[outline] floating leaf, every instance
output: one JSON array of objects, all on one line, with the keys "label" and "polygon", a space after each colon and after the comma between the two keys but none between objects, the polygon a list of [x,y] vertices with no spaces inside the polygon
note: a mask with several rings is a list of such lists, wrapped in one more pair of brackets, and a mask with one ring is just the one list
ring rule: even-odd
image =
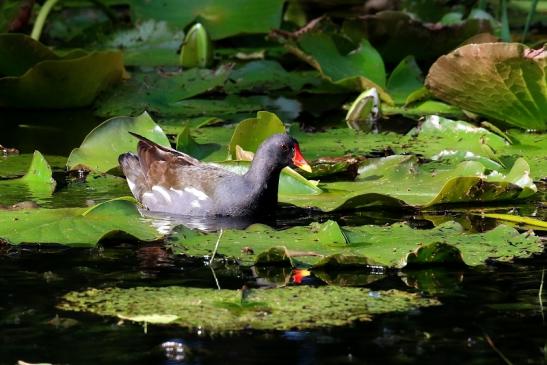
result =
[{"label": "floating leaf", "polygon": [[526,129],[547,130],[547,52],[543,50],[535,51],[528,48],[524,45],[516,43],[484,43],[463,46],[436,61],[430,69],[426,81],[426,85],[436,97],[462,108],[506,124]]},{"label": "floating leaf", "polygon": [[84,140],[79,148],[74,149],[69,156],[67,163],[68,168],[72,170],[83,168],[89,170],[101,172],[105,172],[118,166],[118,158],[120,154],[128,152],[135,152],[138,141],[135,137],[129,134],[129,131],[139,134],[163,146],[170,147],[170,143],[161,129],[145,111],[144,113],[137,117],[116,117],[105,121],[90,132]]},{"label": "floating leaf", "polygon": [[383,61],[379,52],[371,45],[367,39],[361,39],[353,48],[346,51],[340,51],[341,45],[350,43],[348,39],[341,36],[329,29],[330,23],[314,21],[301,30],[291,34],[278,31],[271,33],[271,36],[281,42],[291,52],[318,70],[326,77],[332,81],[340,81],[352,78],[363,78],[371,81],[370,87],[384,88],[386,75]]},{"label": "floating leaf", "polygon": [[241,34],[267,33],[270,29],[279,27],[281,20],[281,16],[284,0],[266,0],[258,2],[250,0],[234,0],[227,2],[220,2],[213,0],[165,0],[161,2],[150,2],[146,0],[111,0],[109,4],[126,4],[130,6],[133,21],[137,22],[148,19],[162,20],[173,26],[182,28],[197,20],[203,24],[210,34],[212,39],[215,40]]},{"label": "floating leaf", "polygon": [[232,65],[224,65],[214,70],[192,69],[179,73],[167,74],[156,72],[134,72],[133,77],[105,94],[96,103],[98,109],[95,113],[101,116],[114,116],[128,114],[140,113],[144,110],[158,112],[162,114],[173,113],[180,117],[178,102],[207,92],[223,85],[230,74]]},{"label": "floating leaf", "polygon": [[303,286],[264,290],[256,289],[244,293],[233,290],[219,290],[173,286],[164,288],[141,287],[127,289],[111,288],[102,290],[92,289],[82,292],[71,292],[64,296],[57,308],[73,311],[89,312],[105,316],[116,317],[138,321],[146,321],[150,318],[170,318],[168,323],[191,329],[198,329],[214,333],[243,330],[278,330],[307,329],[347,325],[354,322],[370,321],[374,315],[391,312],[401,312],[440,304],[436,300],[422,298],[416,295],[395,290],[385,291],[373,291],[363,288],[347,288],[332,286],[326,286],[315,288]]},{"label": "floating leaf", "polygon": [[452,159],[465,160],[478,160],[490,169],[500,169],[499,160],[513,161],[520,157],[524,157],[530,165],[530,176],[535,179],[540,179],[546,176],[547,166],[547,134],[529,133],[517,130],[509,130],[507,136],[514,142],[510,145],[505,138],[484,128],[462,121],[456,121],[436,116],[429,116],[418,130],[412,131],[400,141],[400,147],[393,147],[398,152],[410,152],[423,155],[434,160]]},{"label": "floating leaf", "polygon": [[12,244],[58,244],[79,247],[93,247],[103,238],[122,232],[144,241],[151,241],[162,237],[152,226],[144,221],[134,203],[133,198],[108,201],[89,208],[34,209],[11,211],[0,211],[0,238]]},{"label": "floating leaf", "polygon": [[324,192],[318,195],[309,197],[289,196],[280,196],[282,201],[302,207],[316,207],[326,211],[363,208],[380,205],[396,207],[412,206],[427,207],[438,204],[472,202],[485,202],[521,199],[534,195],[537,189],[529,175],[529,167],[525,160],[519,158],[509,171],[493,171],[487,174],[487,168],[478,161],[464,161],[455,166],[449,164],[444,166],[442,162],[419,165],[416,156],[396,155],[373,160],[361,167],[355,182],[340,181],[318,185]]},{"label": "floating leaf", "polygon": [[299,91],[306,85],[318,86],[321,81],[316,71],[295,71],[287,72],[277,61],[269,60],[262,60],[258,61],[252,61],[233,71],[230,76],[230,83],[226,83],[224,87],[227,94],[235,93],[248,92],[270,93],[275,90],[284,89],[289,89],[295,91]]},{"label": "floating leaf", "polygon": [[[410,265],[466,264],[472,266],[484,264],[486,260],[509,261],[516,257],[528,257],[543,250],[541,242],[537,237],[521,234],[512,228],[503,225],[484,233],[466,234],[460,225],[454,222],[448,222],[429,230],[413,229],[407,225],[399,223],[389,226],[365,226],[340,228],[336,222],[329,221],[323,224],[312,223],[309,227],[295,227],[280,231],[261,225],[254,225],[244,230],[224,230],[217,253],[237,260],[243,265],[253,265],[260,258],[261,264],[272,264],[267,260],[274,260],[279,263],[278,256],[264,255],[274,249],[281,250],[294,266],[336,266],[377,265],[400,268]],[[209,256],[214,248],[219,234],[198,233],[181,226],[174,230],[168,241],[168,245],[177,253],[196,257]],[[253,249],[250,254],[244,247]]]},{"label": "floating leaf", "polygon": [[48,51],[43,45],[23,34],[0,34],[0,76],[6,76],[0,78],[0,107],[35,108],[66,108],[87,106],[91,104],[98,94],[120,80],[125,72],[121,53],[115,51],[93,52],[75,51],[61,58]]},{"label": "floating leaf", "polygon": [[136,24],[132,29],[125,29],[114,32],[101,46],[107,49],[112,48],[117,48],[123,53],[125,66],[179,66],[179,56],[177,52],[184,37],[184,32],[174,27],[170,26],[164,21],[159,21],[150,20]]}]

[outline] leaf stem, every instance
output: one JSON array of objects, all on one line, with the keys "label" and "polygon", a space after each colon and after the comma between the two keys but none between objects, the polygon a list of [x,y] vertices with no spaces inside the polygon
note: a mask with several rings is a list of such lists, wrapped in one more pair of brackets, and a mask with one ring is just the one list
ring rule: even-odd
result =
[{"label": "leaf stem", "polygon": [[500,36],[503,42],[511,42],[511,38],[509,22],[508,15],[508,0],[501,0],[501,31]]},{"label": "leaf stem", "polygon": [[538,0],[533,0],[530,7],[527,17],[522,37],[522,43],[524,43],[533,17],[534,17],[538,2]]},{"label": "leaf stem", "polygon": [[211,265],[212,264],[218,249],[221,238],[223,234],[223,229],[220,229],[220,232],[217,240],[211,257],[209,261],[209,265]]},{"label": "leaf stem", "polygon": [[31,38],[36,39],[34,40],[39,40],[42,32],[45,21],[49,13],[58,0],[46,0],[39,12],[33,27],[31,34]]}]

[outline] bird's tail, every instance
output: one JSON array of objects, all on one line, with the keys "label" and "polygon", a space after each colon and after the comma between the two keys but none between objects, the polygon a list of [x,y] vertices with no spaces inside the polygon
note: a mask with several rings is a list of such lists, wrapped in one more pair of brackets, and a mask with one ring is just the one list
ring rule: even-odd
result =
[{"label": "bird's tail", "polygon": [[118,160],[121,168],[126,178],[129,187],[132,193],[137,200],[141,201],[142,195],[147,188],[147,181],[140,162],[138,157],[132,153],[124,153],[119,156]]}]

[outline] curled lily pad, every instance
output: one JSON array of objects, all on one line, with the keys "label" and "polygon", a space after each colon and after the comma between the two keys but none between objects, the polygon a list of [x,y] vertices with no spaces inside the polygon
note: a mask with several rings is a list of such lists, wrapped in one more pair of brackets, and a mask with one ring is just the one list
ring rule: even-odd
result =
[{"label": "curled lily pad", "polygon": [[30,166],[25,175],[20,178],[3,180],[0,180],[0,188],[2,191],[2,199],[1,203],[13,203],[24,200],[40,200],[49,198],[55,189],[56,182],[52,177],[52,171],[50,166],[44,157],[39,151],[35,151]]},{"label": "curled lily pad", "polygon": [[514,43],[485,43],[467,45],[459,48],[447,55],[440,58],[432,65],[426,80],[426,85],[436,97],[462,108],[487,117],[504,124],[526,129],[547,130],[547,50],[531,50],[522,44]]},{"label": "curled lily pad", "polygon": [[[341,227],[335,222],[329,221],[322,224],[314,223],[306,227],[294,227],[286,230],[278,231],[263,225],[254,225],[244,230],[225,230],[221,238],[217,253],[236,259],[243,265],[282,263],[294,266],[332,267],[377,265],[396,268],[400,268],[410,265],[451,265],[464,264],[472,266],[484,264],[487,260],[510,261],[516,257],[528,257],[534,253],[542,252],[543,246],[537,237],[519,233],[514,229],[503,225],[484,233],[466,234],[460,225],[454,222],[448,222],[429,230],[417,230],[400,223],[389,226],[375,226]],[[167,243],[177,253],[198,257],[210,255],[218,238],[218,234],[198,233],[181,226],[173,231]]]},{"label": "curled lily pad", "polygon": [[[128,289],[112,288],[102,290],[92,289],[82,292],[72,292],[65,295],[58,307],[65,310],[88,312],[106,316],[122,318],[140,322],[165,323],[191,329],[198,329],[213,333],[253,329],[258,330],[276,330],[307,329],[347,325],[355,322],[370,321],[374,315],[383,313],[407,311],[421,307],[426,307],[440,304],[437,300],[422,298],[416,295],[395,290],[373,292],[369,289],[326,286],[315,288],[302,286],[265,290],[256,289],[243,292],[232,290],[219,290],[174,286],[161,288],[141,287]],[[157,320],[149,321],[150,317]]]},{"label": "curled lily pad", "polygon": [[143,241],[151,241],[161,237],[157,230],[143,220],[132,198],[107,201],[90,208],[31,209],[12,211],[0,211],[0,238],[11,244],[58,244],[79,247],[93,247],[103,238],[122,232]]},{"label": "curled lily pad", "polygon": [[116,51],[93,52],[75,51],[63,57],[54,54],[38,42],[22,34],[0,34],[0,75],[0,103],[0,107],[35,108],[66,108],[87,106],[91,104],[98,94],[115,83],[120,81],[124,73],[122,54]]},{"label": "curled lily pad", "polygon": [[133,136],[129,134],[129,131],[139,134],[163,146],[170,147],[169,141],[161,129],[145,111],[144,113],[137,117],[116,117],[105,121],[90,132],[86,137],[79,148],[74,149],[69,156],[67,163],[67,167],[72,170],[82,168],[89,170],[101,172],[105,172],[118,166],[118,156],[123,153],[130,152],[135,152],[138,140]]}]

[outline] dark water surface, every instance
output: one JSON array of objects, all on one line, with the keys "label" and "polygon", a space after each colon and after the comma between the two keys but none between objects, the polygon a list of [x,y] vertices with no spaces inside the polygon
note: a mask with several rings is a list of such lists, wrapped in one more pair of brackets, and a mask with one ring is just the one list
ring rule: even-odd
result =
[{"label": "dark water surface", "polygon": [[[368,280],[363,280],[364,272],[331,273],[331,277],[349,273],[374,289],[396,289],[416,291],[412,284],[430,282],[421,288],[442,300],[443,306],[422,309],[410,313],[382,315],[371,322],[346,327],[309,331],[253,332],[213,335],[166,326],[148,325],[146,330],[140,325],[97,316],[62,311],[55,308],[61,296],[70,291],[89,288],[179,285],[197,287],[217,287],[210,268],[173,257],[158,246],[127,246],[92,250],[76,249],[40,251],[18,248],[4,249],[0,262],[0,364],[13,364],[18,361],[81,364],[113,363],[120,364],[152,363],[157,364],[213,364],[226,363],[249,364],[319,364],[424,363],[474,364],[503,363],[501,357],[485,339],[490,338],[496,348],[514,364],[546,364],[547,326],[538,298],[542,269],[547,263],[547,254],[512,265],[492,266],[480,269],[432,269],[369,276]],[[259,273],[267,277],[257,279],[250,270],[216,268],[215,272],[221,287],[237,289],[244,285],[261,285],[270,276],[290,275],[289,269],[273,268]],[[309,284],[322,286],[321,280],[310,278]],[[168,350],[161,345],[170,342]]]}]

